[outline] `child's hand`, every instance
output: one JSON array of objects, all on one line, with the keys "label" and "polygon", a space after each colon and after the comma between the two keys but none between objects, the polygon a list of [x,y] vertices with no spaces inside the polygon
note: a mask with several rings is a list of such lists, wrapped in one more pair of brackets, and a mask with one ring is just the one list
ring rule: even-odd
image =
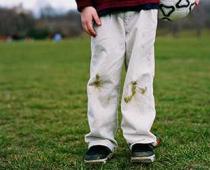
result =
[{"label": "child's hand", "polygon": [[91,36],[95,37],[96,35],[96,33],[93,27],[93,22],[95,22],[99,27],[101,24],[101,22],[96,10],[94,7],[89,7],[91,6],[84,8],[81,13],[81,17],[82,25],[83,29]]}]

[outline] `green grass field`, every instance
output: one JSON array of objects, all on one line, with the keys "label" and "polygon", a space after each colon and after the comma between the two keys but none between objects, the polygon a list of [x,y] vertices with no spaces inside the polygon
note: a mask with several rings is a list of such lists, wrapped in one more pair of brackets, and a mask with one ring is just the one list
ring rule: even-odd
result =
[{"label": "green grass field", "polygon": [[162,146],[156,149],[157,161],[151,165],[130,164],[129,159],[129,151],[120,129],[117,135],[117,139],[119,146],[112,160],[104,166],[98,165],[95,166],[85,165],[82,160],[83,154],[86,150],[86,145],[84,141],[84,136],[88,131],[88,127],[86,113],[87,102],[86,91],[86,85],[89,75],[89,61],[90,57],[89,42],[88,38],[80,38],[64,41],[58,44],[46,41],[42,42],[36,42],[0,43],[0,169],[16,169],[20,170],[35,169],[39,170],[54,169],[82,169],[128,170],[155,169],[161,170],[170,169],[186,169],[190,170],[205,169],[210,169],[210,38],[206,36],[200,39],[192,38],[183,38],[175,39],[168,37],[157,39],[156,54],[156,66],[155,91],[157,115],[155,123],[153,127],[153,132],[162,138]]}]

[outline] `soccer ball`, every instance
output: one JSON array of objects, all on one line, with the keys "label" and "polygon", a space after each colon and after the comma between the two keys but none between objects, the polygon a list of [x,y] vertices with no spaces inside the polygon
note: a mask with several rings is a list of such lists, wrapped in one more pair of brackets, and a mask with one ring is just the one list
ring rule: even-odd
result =
[{"label": "soccer ball", "polygon": [[160,0],[159,18],[159,19],[171,21],[186,17],[194,8],[196,4],[196,0]]}]

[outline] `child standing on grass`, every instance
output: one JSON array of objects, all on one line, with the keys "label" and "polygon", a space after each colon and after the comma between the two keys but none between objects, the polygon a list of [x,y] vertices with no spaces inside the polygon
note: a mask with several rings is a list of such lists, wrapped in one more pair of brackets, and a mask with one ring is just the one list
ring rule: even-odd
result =
[{"label": "child standing on grass", "polygon": [[153,82],[155,66],[154,61],[154,46],[156,34],[158,9],[159,5],[159,0],[77,0],[78,9],[81,13],[82,25],[84,29],[91,37],[91,53],[90,78],[87,85],[88,103],[88,117],[90,132],[85,136],[85,140],[88,144],[88,149],[84,157],[84,161],[88,163],[103,162],[105,163],[107,159],[111,157],[114,151],[117,146],[117,142],[114,137],[117,130],[117,113],[121,74],[123,63],[125,63],[127,72],[125,80],[121,102],[122,120],[121,127],[123,131],[123,135],[129,146],[131,153],[131,161],[136,162],[153,162],[155,158],[153,147],[156,143],[156,136],[150,132],[156,113],[153,92]]}]

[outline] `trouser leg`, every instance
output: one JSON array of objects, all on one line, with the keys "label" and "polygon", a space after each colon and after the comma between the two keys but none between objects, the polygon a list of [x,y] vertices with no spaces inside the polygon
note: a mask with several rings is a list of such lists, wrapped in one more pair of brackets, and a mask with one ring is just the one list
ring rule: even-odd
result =
[{"label": "trouser leg", "polygon": [[104,17],[101,17],[102,25],[98,27],[95,27],[97,33],[96,37],[91,39],[91,50],[92,52],[90,70],[90,78],[87,85],[88,103],[88,119],[90,131],[85,137],[85,141],[88,143],[89,147],[96,145],[104,145],[108,147],[112,150],[117,146],[117,142],[114,138],[117,128],[117,109],[119,88],[121,72],[121,69],[124,61],[125,47],[125,33],[122,19],[117,15],[109,15]]},{"label": "trouser leg", "polygon": [[140,143],[156,143],[156,137],[150,132],[156,114],[155,107],[153,92],[154,65],[154,45],[156,33],[157,21],[157,10],[151,10],[145,11],[143,10],[139,12],[134,12],[128,13],[128,19],[126,26],[126,62],[128,67],[125,81],[123,90],[123,94],[121,103],[122,117],[122,121],[121,125],[123,132],[124,137],[129,144]]}]

